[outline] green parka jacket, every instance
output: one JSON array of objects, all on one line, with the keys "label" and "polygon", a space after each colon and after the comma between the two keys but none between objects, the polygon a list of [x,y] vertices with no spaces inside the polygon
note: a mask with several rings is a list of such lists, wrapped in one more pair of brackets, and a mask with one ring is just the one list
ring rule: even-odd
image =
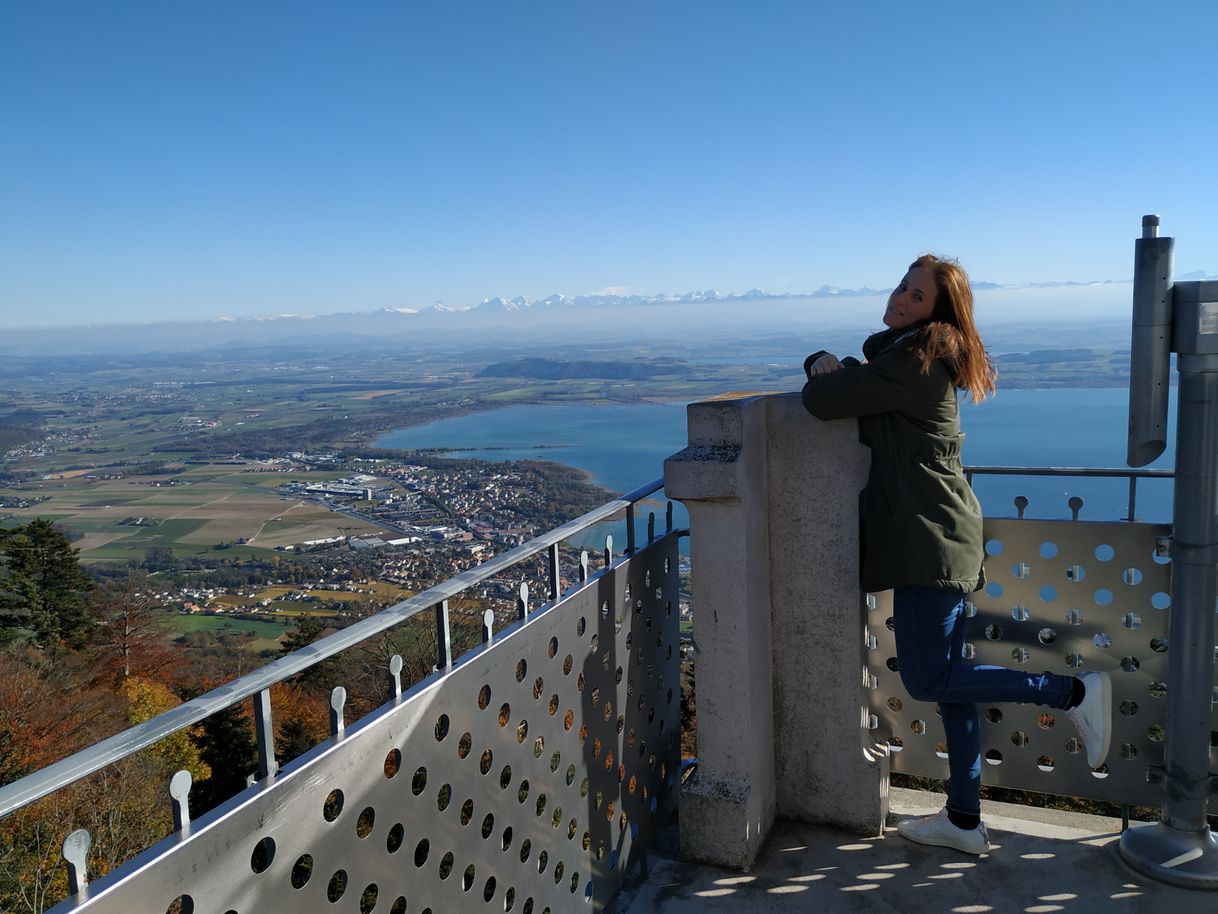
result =
[{"label": "green parka jacket", "polygon": [[980,507],[962,472],[958,403],[951,369],[942,361],[935,361],[926,375],[921,370],[922,323],[906,328],[882,331],[868,338],[862,347],[867,363],[849,364],[837,371],[808,380],[801,397],[808,411],[822,420],[858,417],[860,441],[873,451],[868,483],[861,496],[862,589],[878,591],[900,586],[927,586],[967,594],[982,585],[983,540]]}]

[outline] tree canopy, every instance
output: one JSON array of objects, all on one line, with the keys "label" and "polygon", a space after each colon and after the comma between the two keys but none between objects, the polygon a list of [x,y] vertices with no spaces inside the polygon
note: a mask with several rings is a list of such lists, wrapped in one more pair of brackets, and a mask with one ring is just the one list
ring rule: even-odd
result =
[{"label": "tree canopy", "polygon": [[0,530],[0,643],[12,642],[26,633],[40,646],[53,646],[62,643],[77,649],[85,644],[94,624],[87,597],[94,583],[79,565],[78,550],[72,547],[67,537],[48,520],[36,519],[18,527]]}]

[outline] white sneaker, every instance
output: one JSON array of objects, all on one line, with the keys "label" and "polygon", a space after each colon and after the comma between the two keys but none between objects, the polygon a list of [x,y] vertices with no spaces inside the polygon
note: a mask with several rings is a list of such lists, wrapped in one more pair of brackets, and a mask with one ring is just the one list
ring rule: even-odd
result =
[{"label": "white sneaker", "polygon": [[1084,700],[1076,707],[1066,711],[1066,715],[1076,728],[1087,753],[1088,763],[1093,770],[1103,765],[1109,751],[1111,736],[1111,684],[1109,674],[1102,672],[1086,672],[1078,676],[1085,688]]},{"label": "white sneaker", "polygon": [[966,853],[977,855],[988,853],[991,848],[988,839],[988,833],[983,823],[975,829],[962,829],[956,826],[949,820],[947,809],[943,808],[938,815],[915,819],[906,819],[898,823],[897,830],[902,837],[920,844],[947,847]]}]

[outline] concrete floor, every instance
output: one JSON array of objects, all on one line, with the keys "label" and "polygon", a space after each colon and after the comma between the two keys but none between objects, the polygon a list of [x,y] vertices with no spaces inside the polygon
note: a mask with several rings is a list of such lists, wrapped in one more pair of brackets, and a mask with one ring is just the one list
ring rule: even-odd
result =
[{"label": "concrete floor", "polygon": [[[1218,911],[1218,893],[1165,886],[1134,873],[1121,860],[1117,846],[1120,835],[1120,820],[985,802],[983,812],[995,850],[979,859],[947,849],[918,846],[899,837],[891,826],[882,838],[857,839],[825,827],[789,822],[777,823],[751,872],[742,873],[683,863],[676,856],[675,827],[655,849],[648,878],[629,881],[609,907],[610,914],[742,914],[746,912],[948,912],[952,914],[1069,912],[1075,914],[1102,912],[1193,914]],[[903,817],[935,814],[942,805],[942,796],[893,789],[891,825]]]}]

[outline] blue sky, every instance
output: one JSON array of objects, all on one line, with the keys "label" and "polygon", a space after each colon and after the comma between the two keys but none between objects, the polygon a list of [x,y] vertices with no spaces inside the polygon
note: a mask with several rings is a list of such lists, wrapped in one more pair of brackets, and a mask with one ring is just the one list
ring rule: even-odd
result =
[{"label": "blue sky", "polygon": [[474,304],[483,297],[620,290],[638,293],[892,285],[912,257],[927,249],[958,256],[978,281],[1128,278],[1142,213],[1159,211],[1177,242],[1176,270],[1218,270],[1218,120],[1210,42],[1218,30],[1218,5],[1211,2],[843,3],[486,0],[482,2],[65,2],[0,5],[0,328],[212,317]]}]

